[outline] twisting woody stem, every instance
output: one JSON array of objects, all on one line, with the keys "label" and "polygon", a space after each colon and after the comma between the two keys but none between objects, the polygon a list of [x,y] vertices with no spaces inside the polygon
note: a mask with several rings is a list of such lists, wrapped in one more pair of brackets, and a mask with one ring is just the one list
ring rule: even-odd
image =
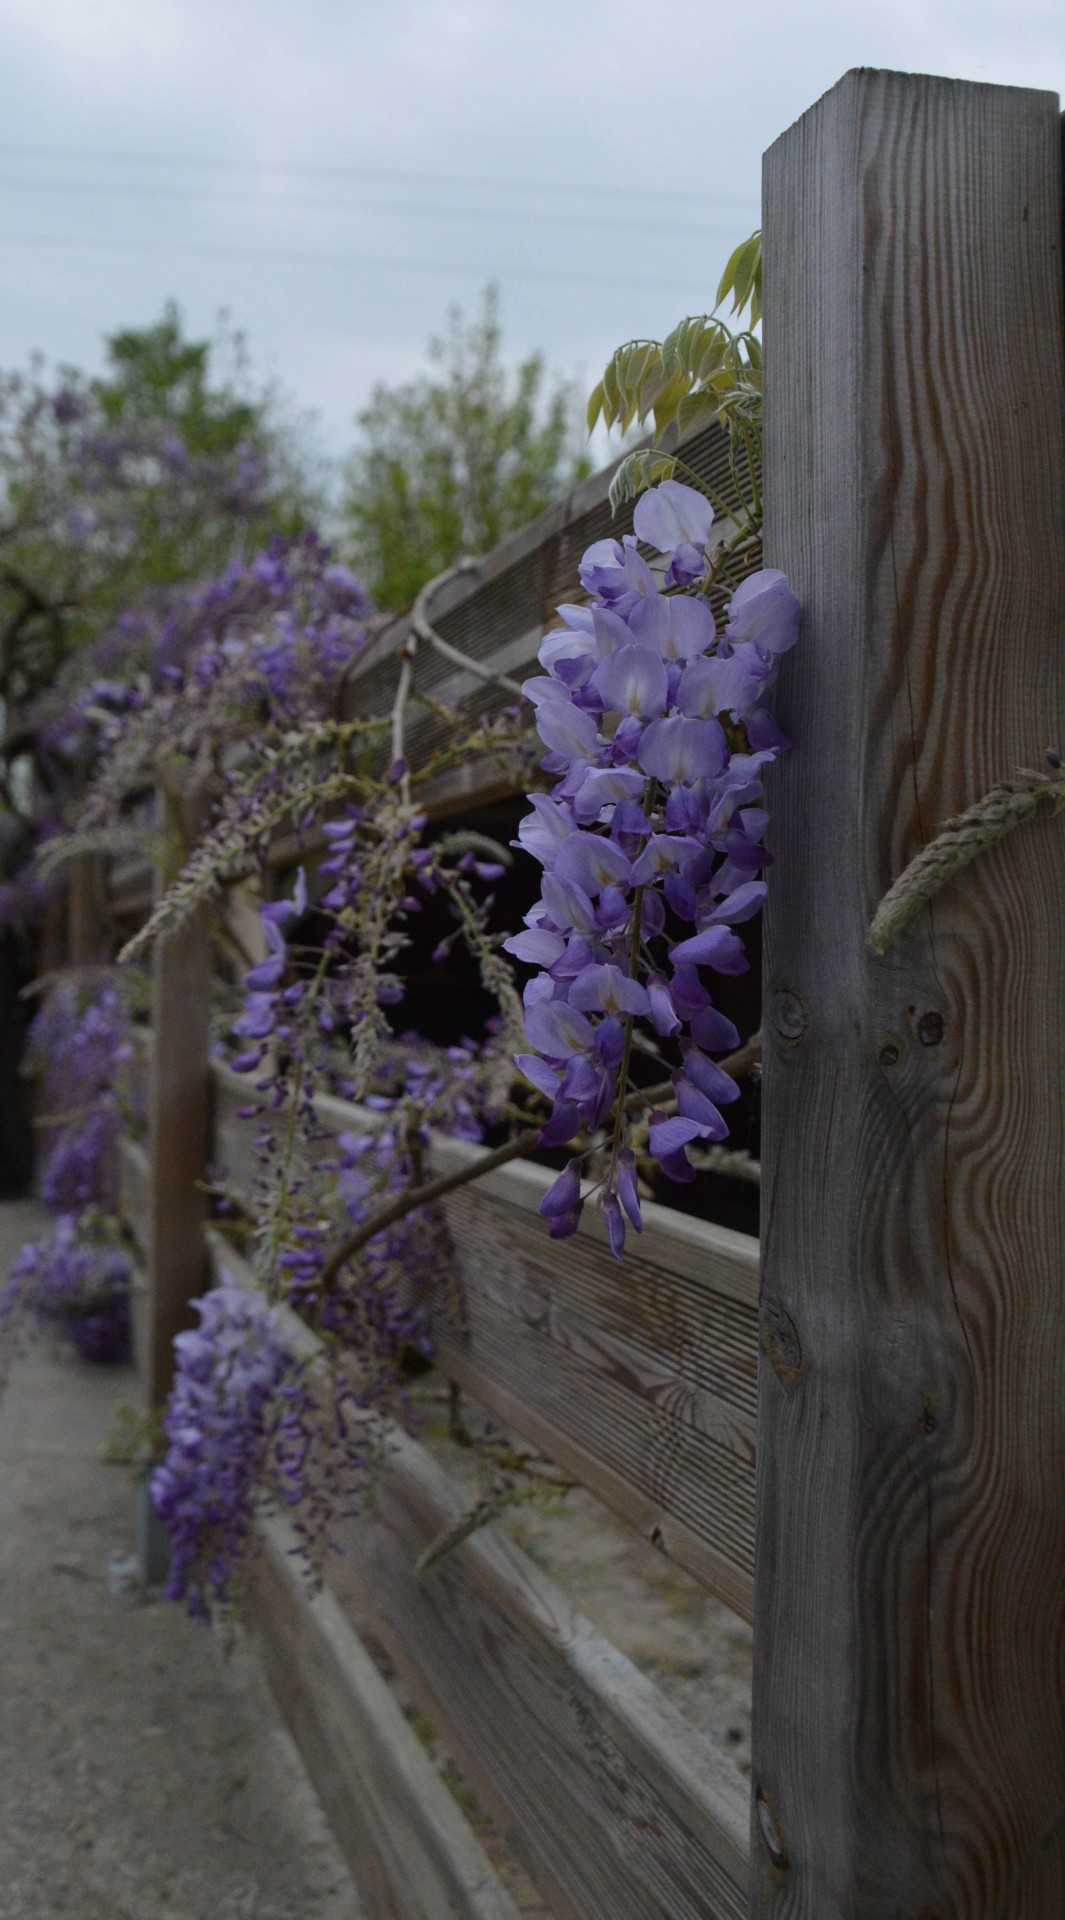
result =
[{"label": "twisting woody stem", "polygon": [[[453,1173],[438,1176],[419,1187],[410,1189],[382,1208],[337,1246],[325,1261],[318,1282],[321,1294],[332,1292],[342,1268],[373,1238],[416,1208],[436,1202],[450,1192],[483,1176],[515,1159],[529,1155],[536,1149],[541,1129],[539,1124]],[[761,1059],[761,1036],[757,1033],[742,1047],[719,1063],[722,1070],[734,1076],[749,1072]],[[631,1095],[624,1104],[625,1111],[636,1112],[643,1105],[661,1106],[674,1097],[675,1089],[671,1080]]]}]

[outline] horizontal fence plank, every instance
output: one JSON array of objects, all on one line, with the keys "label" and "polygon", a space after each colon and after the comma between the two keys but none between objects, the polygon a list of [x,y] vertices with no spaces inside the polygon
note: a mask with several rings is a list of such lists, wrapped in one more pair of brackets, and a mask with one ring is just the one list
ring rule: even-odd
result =
[{"label": "horizontal fence plank", "polygon": [[[622,1264],[613,1259],[595,1213],[563,1249],[549,1239],[536,1209],[554,1174],[530,1165],[514,1165],[458,1190],[445,1203],[455,1266],[454,1283],[434,1317],[434,1346],[440,1365],[747,1619],[752,1612],[757,1352],[757,1242],[648,1204],[643,1237],[630,1242]],[[455,1141],[434,1142],[434,1162],[442,1171],[468,1163],[477,1151]]]},{"label": "horizontal fence plank", "polygon": [[[579,1233],[563,1246],[550,1240],[536,1210],[553,1174],[541,1168],[515,1162],[456,1192],[445,1201],[455,1268],[433,1308],[434,1347],[441,1366],[507,1424],[535,1444],[747,1620],[752,1614],[756,1395],[758,1247],[754,1239],[648,1203],[643,1236],[631,1240],[622,1264],[612,1258],[596,1210],[588,1208]],[[216,1157],[227,1165],[231,1184],[247,1192],[254,1169],[249,1127],[234,1118],[248,1085],[226,1068],[215,1067]],[[433,1172],[456,1171],[477,1159],[480,1148],[436,1136],[431,1153]],[[332,1132],[365,1124],[359,1109],[337,1101],[320,1102],[321,1118]]]},{"label": "horizontal fence plank", "polygon": [[518,1911],[338,1603],[328,1589],[311,1598],[292,1556],[294,1536],[276,1517],[260,1523],[261,1550],[254,1565],[246,1606],[252,1637],[277,1704],[293,1736],[355,1880],[366,1920],[518,1920]]},{"label": "horizontal fence plank", "polygon": [[[356,1602],[508,1831],[534,1879],[568,1920],[743,1920],[746,1910],[749,1801],[743,1777],[495,1526],[483,1529],[419,1577],[414,1566],[424,1548],[466,1511],[468,1500],[418,1443],[393,1428],[385,1444],[368,1511],[337,1529],[344,1553],[330,1564],[330,1585]],[[213,1263],[252,1285],[248,1267],[213,1232],[209,1237]],[[306,1356],[316,1343],[307,1329],[286,1312],[295,1349]]]}]

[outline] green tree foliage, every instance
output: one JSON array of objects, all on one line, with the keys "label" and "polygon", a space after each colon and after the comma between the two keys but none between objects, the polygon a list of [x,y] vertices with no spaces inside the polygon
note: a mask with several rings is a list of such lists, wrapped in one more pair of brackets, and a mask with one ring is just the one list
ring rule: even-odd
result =
[{"label": "green tree foliage", "polygon": [[363,438],[349,464],[344,508],[354,563],[380,605],[398,610],[410,604],[421,585],[464,553],[483,554],[538,514],[591,470],[582,448],[579,395],[572,383],[549,384],[543,355],[532,353],[510,374],[503,365],[497,292],[488,288],[478,317],[467,323],[459,309],[451,309],[447,334],[428,343],[432,371],[398,387],[376,386],[369,406],[357,417]]},{"label": "green tree foliage", "polygon": [[[164,422],[180,435],[188,454],[223,457],[263,437],[263,401],[247,392],[248,366],[244,337],[222,326],[216,341],[191,341],[184,339],[179,308],[170,301],[158,322],[148,328],[119,330],[106,339],[107,375],[91,381],[91,388],[109,428],[152,429]],[[222,372],[217,363],[223,354],[231,364]]]},{"label": "green tree foliage", "polygon": [[95,380],[66,367],[55,384],[45,382],[38,366],[26,374],[0,375],[0,696],[10,713],[51,685],[65,662],[143,591],[208,574],[278,531],[293,531],[312,510],[311,492],[284,432],[274,422],[274,396],[251,387],[241,338],[223,331],[216,341],[187,341],[177,308],[170,304],[155,326],[118,331],[105,342],[105,372]]},{"label": "green tree foliage", "polygon": [[[761,402],[761,341],[755,330],[761,318],[761,234],[758,230],[732,252],[719,283],[714,314],[685,318],[662,342],[635,338],[617,349],[588,400],[586,421],[591,431],[599,420],[623,433],[652,419],[656,439],[673,425],[682,438],[718,418],[729,432],[733,457],[733,480],[742,498],[747,490],[736,473],[736,452],[741,449],[752,494],[752,518],[760,522],[756,469],[760,464]],[[677,474],[702,485],[674,455],[655,447],[636,449],[621,462],[610,489],[613,510],[645,488]],[[735,332],[717,313],[730,296],[733,316],[748,310],[749,327]]]}]

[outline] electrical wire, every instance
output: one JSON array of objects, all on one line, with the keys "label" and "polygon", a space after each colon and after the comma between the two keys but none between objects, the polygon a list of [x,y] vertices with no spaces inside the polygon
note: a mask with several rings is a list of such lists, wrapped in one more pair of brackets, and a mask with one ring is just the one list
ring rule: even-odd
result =
[{"label": "electrical wire", "polygon": [[585,286],[692,292],[693,278],[683,280],[659,275],[641,277],[594,271],[572,271],[564,268],[534,266],[524,267],[480,266],[468,262],[392,257],[373,258],[350,254],[173,241],[159,242],[114,241],[94,236],[0,233],[0,247],[58,248],[76,251],[171,257],[177,256],[350,267],[365,271],[390,271],[474,276],[484,281],[505,281],[521,280]]},{"label": "electrical wire", "polygon": [[[99,182],[23,179],[0,176],[0,190],[79,194],[128,195],[140,198],[195,199],[199,201],[287,207],[297,211],[348,212],[381,212],[408,217],[490,218],[502,221],[529,221],[587,228],[591,217],[598,230],[607,225],[623,230],[692,237],[692,220],[681,222],[617,215],[580,213],[542,209],[443,205],[438,203],[400,203],[387,200],[334,202],[307,200],[284,194],[151,183]],[[708,237],[734,229],[718,226],[701,229]]]},{"label": "electrical wire", "polygon": [[575,180],[557,181],[366,167],[352,164],[246,160],[222,156],[181,156],[87,148],[0,143],[0,155],[111,163],[122,165],[174,166],[203,170],[293,174],[355,179],[395,184],[427,183],[448,187],[492,188],[505,191],[562,193],[570,203],[582,193],[628,202],[634,199],[651,199],[658,205],[681,202],[705,208],[713,204],[750,209],[750,197],[678,190],[674,186],[648,187],[616,182],[609,184]]}]

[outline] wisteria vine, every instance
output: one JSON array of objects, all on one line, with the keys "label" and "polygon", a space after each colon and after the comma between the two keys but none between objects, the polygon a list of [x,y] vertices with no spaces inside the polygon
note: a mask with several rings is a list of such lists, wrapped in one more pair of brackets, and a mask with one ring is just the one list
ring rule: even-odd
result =
[{"label": "wisteria vine", "polygon": [[[249,1189],[214,1170],[219,1208],[243,1214],[260,1295],[225,1280],[198,1305],[200,1324],[176,1341],[176,1376],[152,1495],[174,1541],[168,1590],[206,1618],[231,1604],[262,1498],[291,1511],[312,1572],[319,1573],[332,1518],[359,1502],[372,1466],[377,1415],[405,1410],[407,1360],[430,1352],[430,1317],[450,1255],[439,1200],[455,1185],[536,1148],[566,1159],[540,1203],[552,1239],[572,1235],[593,1198],[619,1260],[630,1228],[639,1232],[650,1169],[678,1183],[695,1179],[692,1152],[728,1138],[727,1109],[754,1054],[716,999],[715,981],[747,970],[742,929],[761,909],[768,865],[764,770],[789,747],[769,704],[778,662],[798,637],[800,603],[779,571],[748,572],[758,542],[756,341],[728,356],[718,321],[621,359],[598,404],[619,417],[648,410],[673,354],[699,398],[735,423],[752,487],[746,511],[732,530],[674,455],[636,455],[621,465],[616,493],[640,489],[631,533],[590,546],[579,568],[584,601],[566,606],[538,652],[542,673],[524,683],[543,757],[515,847],[540,867],[539,896],[516,934],[493,931],[493,890],[514,856],[477,833],[434,833],[424,799],[435,779],[471,755],[495,755],[512,770],[528,752],[528,706],[471,722],[418,690],[417,644],[457,657],[431,624],[428,587],[412,613],[390,714],[353,713],[343,687],[375,627],[360,583],[310,534],[119,616],[94,651],[91,677],[50,717],[55,752],[93,768],[52,859],[159,834],[151,793],[179,794],[184,865],[126,951],[134,955],[240,880],[261,886],[257,945],[216,1019],[217,1044],[248,1085],[244,1108],[256,1171]],[[40,1018],[37,1047],[49,1076],[69,1057],[48,1098],[60,1115],[42,1185],[61,1218],[51,1240],[23,1256],[0,1307],[54,1318],[59,1297],[103,1299],[123,1256],[105,1219],[128,1008],[107,973],[89,991],[61,988]],[[401,1032],[406,960],[429,902],[444,900],[453,925],[434,958],[464,941],[495,1011],[485,1032],[446,1049]],[[304,862],[279,896],[266,871],[279,831],[325,841],[325,859]],[[432,1177],[433,1132],[497,1144],[462,1172]],[[445,741],[411,763],[409,716],[419,701]],[[294,1359],[282,1318],[291,1310],[319,1336],[315,1366]],[[358,1114],[340,1133],[325,1112],[332,1097]],[[511,961],[531,969],[520,992]],[[96,1336],[82,1313],[85,1351]]]}]

